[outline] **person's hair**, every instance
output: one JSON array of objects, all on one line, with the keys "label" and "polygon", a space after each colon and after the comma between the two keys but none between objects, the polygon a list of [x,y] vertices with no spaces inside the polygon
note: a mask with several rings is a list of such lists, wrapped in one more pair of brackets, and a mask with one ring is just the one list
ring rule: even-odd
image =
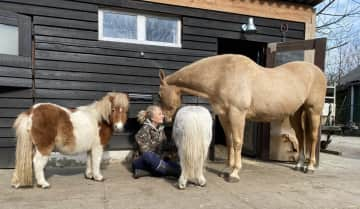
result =
[{"label": "person's hair", "polygon": [[141,110],[137,115],[137,119],[140,124],[143,124],[144,123],[146,119],[150,119],[150,121],[153,115],[153,113],[156,108],[160,108],[161,110],[160,106],[156,105],[151,105],[149,106],[148,106],[146,110]]}]

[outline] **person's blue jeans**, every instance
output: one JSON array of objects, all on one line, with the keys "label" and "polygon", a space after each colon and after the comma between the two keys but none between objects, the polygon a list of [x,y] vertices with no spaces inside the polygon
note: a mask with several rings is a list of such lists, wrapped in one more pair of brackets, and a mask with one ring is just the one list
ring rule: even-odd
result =
[{"label": "person's blue jeans", "polygon": [[149,171],[152,175],[157,176],[172,176],[179,177],[181,173],[181,169],[179,165],[175,162],[170,161],[166,160],[162,160],[160,156],[157,154],[153,152],[144,152],[141,156],[134,160],[132,163],[133,170],[138,169],[145,170]]}]

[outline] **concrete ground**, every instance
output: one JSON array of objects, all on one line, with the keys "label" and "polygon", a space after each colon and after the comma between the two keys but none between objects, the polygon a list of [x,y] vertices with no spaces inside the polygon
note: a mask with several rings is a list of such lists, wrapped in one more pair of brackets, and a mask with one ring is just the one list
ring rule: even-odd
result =
[{"label": "concrete ground", "polygon": [[[343,152],[341,156],[321,153],[320,158],[320,168],[313,174],[306,174],[292,170],[289,164],[270,162],[266,162],[245,158],[243,162],[243,168],[240,174],[241,179],[240,183],[226,183],[218,174],[226,164],[222,162],[209,162],[206,176],[208,183],[206,187],[200,187],[191,185],[185,190],[177,190],[176,181],[172,179],[146,177],[134,180],[125,166],[119,163],[110,165],[103,169],[103,174],[107,179],[103,182],[97,182],[83,179],[84,168],[47,168],[46,173],[52,188],[45,190],[36,187],[32,188],[15,190],[9,186],[12,169],[0,170],[0,209],[39,209],[43,208],[52,209],[78,209],[82,208],[91,209],[140,209],[144,208],[165,209],[185,208],[189,209],[200,208],[239,208],[243,209],[250,208],[268,209],[292,208],[312,209],[360,208],[360,138],[352,137],[334,137],[329,149]],[[217,156],[223,156],[222,147],[217,147]]]}]

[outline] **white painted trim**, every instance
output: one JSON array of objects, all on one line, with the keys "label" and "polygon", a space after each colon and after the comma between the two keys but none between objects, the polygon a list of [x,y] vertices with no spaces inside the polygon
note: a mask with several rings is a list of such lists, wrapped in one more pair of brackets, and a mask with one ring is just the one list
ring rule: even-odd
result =
[{"label": "white painted trim", "polygon": [[146,17],[143,15],[137,15],[137,41],[141,41],[142,42],[146,41]]},{"label": "white painted trim", "polygon": [[103,36],[103,10],[98,10],[98,40],[101,40]]},{"label": "white painted trim", "polygon": [[[182,48],[181,47],[181,22],[180,18],[166,17],[167,16],[157,15],[150,15],[134,13],[122,11],[109,10],[105,9],[99,9],[98,12],[98,40],[119,42],[130,43],[138,44],[151,45]],[[137,39],[111,38],[113,37],[104,37],[103,32],[103,19],[104,11],[109,11],[115,13],[123,14],[136,15],[137,17]],[[177,21],[177,32],[176,43],[159,42],[155,41],[147,41],[146,38],[146,17],[159,17],[159,18],[163,17],[167,19],[171,19],[175,21]]]}]

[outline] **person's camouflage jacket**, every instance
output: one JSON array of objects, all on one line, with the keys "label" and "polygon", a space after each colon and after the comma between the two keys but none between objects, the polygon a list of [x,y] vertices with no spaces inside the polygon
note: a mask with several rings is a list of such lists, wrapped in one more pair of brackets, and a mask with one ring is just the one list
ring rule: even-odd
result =
[{"label": "person's camouflage jacket", "polygon": [[154,152],[160,155],[161,155],[164,148],[164,142],[166,141],[166,137],[163,125],[158,128],[154,127],[152,123],[148,120],[146,120],[140,130],[136,133],[135,138],[136,141],[141,155],[143,152],[147,152],[149,151]]}]

